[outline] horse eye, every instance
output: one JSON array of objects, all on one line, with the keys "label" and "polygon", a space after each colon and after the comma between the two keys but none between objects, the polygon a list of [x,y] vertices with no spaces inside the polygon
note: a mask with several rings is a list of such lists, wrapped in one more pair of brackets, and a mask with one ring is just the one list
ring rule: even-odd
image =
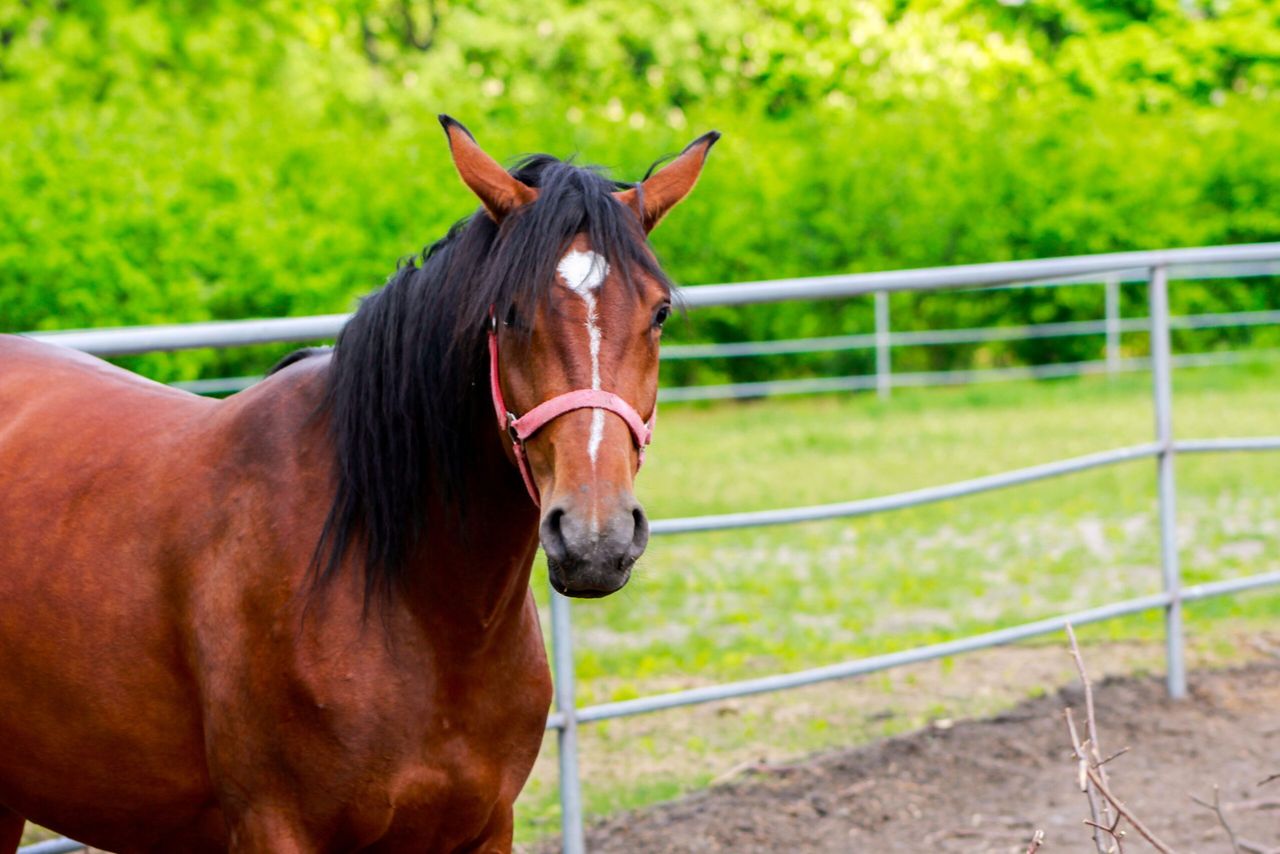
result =
[{"label": "horse eye", "polygon": [[509,308],[504,319],[504,324],[509,327],[515,326],[517,321],[516,307],[513,303]]},{"label": "horse eye", "polygon": [[655,327],[662,327],[670,315],[670,306],[666,305],[662,305],[656,312],[653,323]]}]

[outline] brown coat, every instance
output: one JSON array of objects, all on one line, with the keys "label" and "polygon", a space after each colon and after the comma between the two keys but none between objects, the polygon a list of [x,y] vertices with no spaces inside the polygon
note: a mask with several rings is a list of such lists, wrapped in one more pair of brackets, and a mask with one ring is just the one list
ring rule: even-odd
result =
[{"label": "brown coat", "polygon": [[[322,423],[313,418],[327,359],[307,359],[228,401],[206,400],[156,384],[82,354],[3,335],[0,340],[0,742],[0,804],[14,813],[112,851],[237,851],[406,850],[506,849],[510,845],[511,807],[536,757],[550,700],[550,682],[528,577],[536,546],[536,514],[520,491],[490,497],[508,524],[475,539],[471,550],[439,548],[414,592],[367,619],[357,574],[348,573],[317,597],[307,598],[308,560],[331,494],[331,456]],[[509,466],[495,438],[494,455],[483,466]],[[447,599],[448,610],[423,604]]]}]

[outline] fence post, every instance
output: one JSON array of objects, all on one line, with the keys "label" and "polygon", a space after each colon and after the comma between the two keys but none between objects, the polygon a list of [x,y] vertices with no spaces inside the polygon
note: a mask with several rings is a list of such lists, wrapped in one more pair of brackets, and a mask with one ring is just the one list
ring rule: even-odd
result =
[{"label": "fence post", "polygon": [[584,854],[585,846],[579,770],[573,646],[569,599],[552,590],[550,603],[553,652],[554,693],[556,710],[562,715],[563,722],[558,731],[559,787],[561,807],[562,848],[563,854]]},{"label": "fence post", "polygon": [[891,393],[891,341],[889,295],[887,291],[876,291],[874,295],[875,324],[876,372],[876,385],[878,396],[882,399],[888,399]]},{"label": "fence post", "polygon": [[1167,271],[1166,266],[1154,266],[1149,273],[1150,339],[1156,434],[1158,446],[1157,467],[1161,562],[1164,590],[1171,598],[1165,608],[1167,668],[1167,690],[1172,699],[1186,697],[1186,683],[1183,638],[1181,587],[1176,530],[1175,452],[1173,443],[1171,355]]},{"label": "fence post", "polygon": [[1121,352],[1120,300],[1119,273],[1110,273],[1104,281],[1105,291],[1105,328],[1106,342],[1105,349],[1106,369],[1109,374],[1118,372],[1120,368]]}]

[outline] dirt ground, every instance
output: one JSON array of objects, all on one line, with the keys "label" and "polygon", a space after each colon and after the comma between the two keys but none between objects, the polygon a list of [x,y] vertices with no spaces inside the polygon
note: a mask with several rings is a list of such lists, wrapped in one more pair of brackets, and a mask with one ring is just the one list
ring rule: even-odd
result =
[{"label": "dirt ground", "polygon": [[[1093,851],[1087,828],[1088,804],[1078,788],[1061,710],[1071,705],[1083,719],[1081,692],[1074,687],[1022,703],[1004,714],[977,721],[938,721],[917,732],[796,763],[757,765],[708,790],[677,801],[619,816],[589,829],[586,847],[593,852],[906,852],[1024,852],[1036,828],[1046,832],[1042,852]],[[1280,771],[1280,660],[1229,670],[1192,672],[1189,700],[1169,702],[1161,681],[1153,678],[1108,678],[1095,685],[1099,738],[1105,755],[1128,746],[1129,752],[1109,763],[1113,789],[1162,840],[1180,852],[1232,852],[1232,844],[1212,813],[1192,802],[1192,795],[1212,801],[1214,784],[1219,785],[1227,819],[1242,842],[1280,851],[1280,779],[1262,782]],[[1127,853],[1154,850],[1130,831],[1123,845]],[[558,841],[549,840],[542,851],[558,851]]]}]

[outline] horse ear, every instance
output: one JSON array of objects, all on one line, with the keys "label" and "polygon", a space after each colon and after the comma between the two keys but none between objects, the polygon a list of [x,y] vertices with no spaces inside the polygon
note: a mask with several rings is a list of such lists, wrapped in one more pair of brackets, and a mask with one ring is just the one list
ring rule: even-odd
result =
[{"label": "horse ear", "polygon": [[480,148],[471,134],[464,126],[449,116],[441,114],[438,118],[448,138],[453,161],[463,181],[480,200],[489,216],[496,222],[501,223],[506,216],[519,207],[532,202],[537,198],[537,190],[514,178],[497,162]]},{"label": "horse ear", "polygon": [[614,194],[618,200],[632,208],[640,218],[646,233],[651,232],[666,214],[692,190],[697,181],[710,149],[721,136],[717,131],[711,131],[688,145],[677,158],[643,181],[640,185]]}]

